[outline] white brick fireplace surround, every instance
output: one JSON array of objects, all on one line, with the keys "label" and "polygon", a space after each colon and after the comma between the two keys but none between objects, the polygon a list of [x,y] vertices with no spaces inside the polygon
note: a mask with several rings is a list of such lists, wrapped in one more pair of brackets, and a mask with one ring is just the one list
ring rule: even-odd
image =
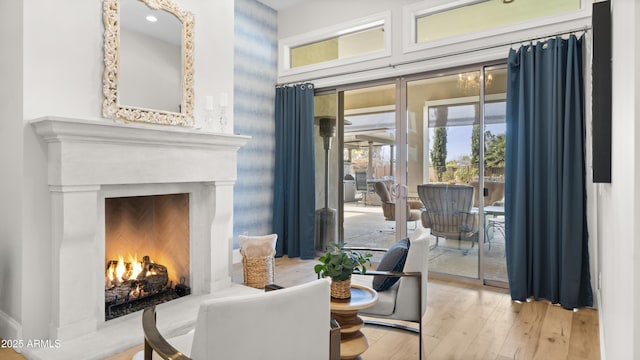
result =
[{"label": "white brick fireplace surround", "polygon": [[[48,349],[24,349],[29,359],[99,359],[142,342],[141,312],[104,322],[104,284],[105,242],[104,199],[110,197],[189,193],[190,272],[192,294],[158,306],[158,326],[167,334],[178,333],[194,322],[198,305],[204,297],[219,296],[242,290],[231,284],[233,203],[233,188],[237,172],[237,150],[250,139],[246,136],[222,134],[181,127],[118,123],[107,120],[101,121],[46,117],[30,122],[46,143],[48,154],[48,182],[51,201],[52,247],[50,340],[60,340],[60,347]],[[79,296],[78,286],[84,287],[83,296]]]}]

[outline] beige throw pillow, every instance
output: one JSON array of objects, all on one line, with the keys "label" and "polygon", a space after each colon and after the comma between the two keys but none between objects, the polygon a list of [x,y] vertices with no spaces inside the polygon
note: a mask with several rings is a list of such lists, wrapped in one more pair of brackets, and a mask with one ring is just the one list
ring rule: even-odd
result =
[{"label": "beige throw pillow", "polygon": [[271,235],[254,236],[239,235],[240,250],[241,254],[246,257],[254,257],[275,256],[275,249],[277,238],[277,234],[269,234]]}]

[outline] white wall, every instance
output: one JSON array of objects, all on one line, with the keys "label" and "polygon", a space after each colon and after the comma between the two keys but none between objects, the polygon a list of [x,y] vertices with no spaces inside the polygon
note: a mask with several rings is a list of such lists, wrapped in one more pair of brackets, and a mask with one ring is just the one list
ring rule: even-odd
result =
[{"label": "white wall", "polygon": [[417,2],[416,0],[378,0],[356,1],[326,0],[317,0],[313,1],[306,1],[299,5],[283,9],[278,12],[278,38],[280,39],[304,33],[333,25],[379,13],[393,8],[400,9],[405,5]]},{"label": "white wall", "polygon": [[195,78],[194,82],[195,104],[194,117],[202,119],[204,116],[205,96],[214,96],[214,106],[217,106],[221,93],[228,94],[228,106],[226,113],[228,123],[226,129],[233,129],[233,100],[234,78],[234,0],[205,1],[199,0],[176,1],[195,14],[195,51],[194,68]]},{"label": "white wall", "polygon": [[638,208],[640,201],[640,163],[640,126],[637,125],[640,117],[638,91],[640,72],[640,62],[638,38],[640,11],[640,5],[633,0],[612,0],[613,43],[612,124],[612,183],[599,185],[598,230],[601,241],[602,279],[601,293],[602,303],[600,307],[602,321],[601,328],[604,337],[601,341],[607,359],[640,359],[640,301],[640,288],[637,283],[640,278],[640,265],[637,242],[640,237],[640,212]]},{"label": "white wall", "polygon": [[[103,46],[102,1],[70,0],[63,1],[25,0],[21,2],[2,1],[0,7],[2,62],[3,86],[3,105],[0,109],[0,156],[9,171],[0,178],[0,189],[3,200],[0,206],[0,286],[0,337],[16,338],[3,330],[11,324],[18,323],[25,339],[47,338],[51,310],[45,305],[51,302],[48,276],[51,268],[49,211],[46,160],[46,147],[27,122],[33,119],[48,115],[111,122],[101,117],[102,96]],[[182,0],[175,3],[195,14],[195,115],[197,119],[203,115],[204,95],[228,94],[231,105],[233,90],[233,0],[214,1]],[[233,129],[233,115],[231,107],[226,115]],[[3,270],[11,265],[12,270]]]},{"label": "white wall", "polygon": [[2,165],[0,180],[0,249],[0,337],[13,340],[18,334],[17,322],[21,321],[22,315],[21,297],[22,283],[19,275],[22,265],[21,256],[22,252],[21,245],[22,231],[20,225],[22,209],[22,194],[20,190],[23,170],[22,131],[22,67],[22,1],[1,1],[0,6],[0,54],[0,76],[2,83],[0,90],[0,161]]}]

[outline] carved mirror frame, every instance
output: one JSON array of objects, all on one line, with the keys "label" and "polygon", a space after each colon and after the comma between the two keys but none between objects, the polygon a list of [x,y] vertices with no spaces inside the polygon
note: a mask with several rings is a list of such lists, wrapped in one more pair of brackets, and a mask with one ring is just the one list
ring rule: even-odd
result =
[{"label": "carved mirror frame", "polygon": [[133,122],[142,122],[167,125],[194,126],[193,112],[194,92],[193,84],[194,76],[193,60],[194,40],[194,15],[182,9],[175,5],[172,0],[138,0],[154,9],[166,10],[176,16],[182,22],[182,65],[183,75],[181,112],[175,112],[142,108],[118,104],[119,54],[120,30],[120,0],[103,0],[103,19],[105,28],[104,37],[103,109],[103,117],[112,118]]}]

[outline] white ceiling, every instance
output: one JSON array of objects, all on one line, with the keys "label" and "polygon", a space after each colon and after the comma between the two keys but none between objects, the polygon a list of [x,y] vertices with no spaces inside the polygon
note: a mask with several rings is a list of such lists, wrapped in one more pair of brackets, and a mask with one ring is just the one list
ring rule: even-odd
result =
[{"label": "white ceiling", "polygon": [[307,1],[311,1],[309,0],[257,0],[260,2],[276,10],[281,10],[298,4]]}]

